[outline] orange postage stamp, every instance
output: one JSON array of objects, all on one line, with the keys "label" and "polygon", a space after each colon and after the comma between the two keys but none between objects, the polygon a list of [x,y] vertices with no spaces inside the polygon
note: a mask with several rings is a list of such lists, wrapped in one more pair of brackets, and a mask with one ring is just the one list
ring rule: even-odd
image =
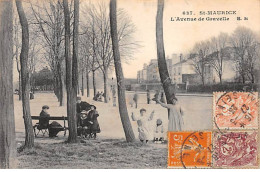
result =
[{"label": "orange postage stamp", "polygon": [[201,132],[168,132],[168,168],[208,168],[212,166],[212,160],[211,155],[212,151],[212,141],[211,134],[213,134],[209,131],[205,131]]},{"label": "orange postage stamp", "polygon": [[213,103],[215,128],[223,129],[227,128],[240,129],[254,129],[258,128],[258,118],[257,120],[258,114],[258,93],[256,92],[215,92],[214,94],[214,98]]}]

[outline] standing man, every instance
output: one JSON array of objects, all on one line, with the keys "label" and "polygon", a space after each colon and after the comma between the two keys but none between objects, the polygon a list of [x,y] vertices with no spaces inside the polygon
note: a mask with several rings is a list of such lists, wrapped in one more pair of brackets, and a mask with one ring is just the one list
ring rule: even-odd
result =
[{"label": "standing man", "polygon": [[147,104],[150,104],[150,90],[147,89]]},{"label": "standing man", "polygon": [[115,108],[116,104],[116,93],[115,86],[113,85],[111,85],[111,89],[113,98],[113,105]]},{"label": "standing man", "polygon": [[136,90],[133,98],[133,102],[134,100],[136,107],[135,105],[136,109],[138,105],[137,106],[138,102],[138,95]]},{"label": "standing man", "polygon": [[89,110],[91,106],[90,104],[84,101],[81,101],[81,97],[77,97],[76,109],[77,117],[77,125],[79,126],[81,124],[80,120],[81,112],[84,110]]}]

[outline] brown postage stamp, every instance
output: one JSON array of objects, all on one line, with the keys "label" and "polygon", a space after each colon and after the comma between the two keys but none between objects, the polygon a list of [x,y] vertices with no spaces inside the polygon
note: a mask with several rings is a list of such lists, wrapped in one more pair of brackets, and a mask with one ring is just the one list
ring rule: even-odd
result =
[{"label": "brown postage stamp", "polygon": [[234,131],[230,132],[230,131],[226,132],[226,131],[222,133],[218,132],[214,132],[213,135],[213,151],[212,155],[213,159],[213,166],[217,168],[243,168],[256,167],[257,165],[257,153],[258,149],[257,138],[257,132],[255,131]]}]

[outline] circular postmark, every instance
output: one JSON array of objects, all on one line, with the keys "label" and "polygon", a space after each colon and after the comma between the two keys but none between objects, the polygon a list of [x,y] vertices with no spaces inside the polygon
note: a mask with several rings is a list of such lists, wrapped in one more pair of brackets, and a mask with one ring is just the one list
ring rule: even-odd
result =
[{"label": "circular postmark", "polygon": [[221,94],[216,96],[216,97],[220,97],[215,100],[214,117],[216,127],[221,129],[226,128],[253,128],[257,127],[257,123],[258,105],[257,93],[251,92],[228,92],[224,93],[214,93],[217,94]]},{"label": "circular postmark", "polygon": [[211,132],[194,132],[190,134],[184,139],[184,140],[181,146],[180,156],[180,160],[183,167],[185,168],[189,167],[190,168],[202,168],[211,167],[212,163],[211,162],[211,152],[212,154],[211,147],[212,147],[211,140]]}]

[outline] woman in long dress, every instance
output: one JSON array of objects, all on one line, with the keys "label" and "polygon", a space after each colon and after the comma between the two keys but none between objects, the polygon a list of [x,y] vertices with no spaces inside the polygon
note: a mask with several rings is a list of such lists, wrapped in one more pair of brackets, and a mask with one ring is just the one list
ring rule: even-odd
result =
[{"label": "woman in long dress", "polygon": [[153,119],[154,111],[149,115],[146,114],[146,109],[143,109],[143,107],[140,111],[140,116],[133,115],[135,114],[132,111],[132,119],[133,121],[137,121],[138,126],[139,138],[141,142],[144,142],[144,140],[147,144],[148,140],[152,140],[152,131],[150,131],[149,122],[150,121]]},{"label": "woman in long dress", "polygon": [[174,95],[171,99],[170,103],[168,104],[163,103],[159,100],[156,101],[163,107],[167,108],[169,110],[169,114],[168,119],[169,120],[168,127],[168,131],[182,131],[184,123],[183,118],[184,113],[182,107],[178,104],[178,100],[177,99]]},{"label": "woman in long dress", "polygon": [[93,138],[96,139],[96,134],[101,132],[99,124],[97,118],[99,117],[99,113],[97,111],[95,106],[93,105],[92,105],[90,110],[89,111],[87,116],[87,120],[90,125],[89,124],[90,133],[93,134]]}]

